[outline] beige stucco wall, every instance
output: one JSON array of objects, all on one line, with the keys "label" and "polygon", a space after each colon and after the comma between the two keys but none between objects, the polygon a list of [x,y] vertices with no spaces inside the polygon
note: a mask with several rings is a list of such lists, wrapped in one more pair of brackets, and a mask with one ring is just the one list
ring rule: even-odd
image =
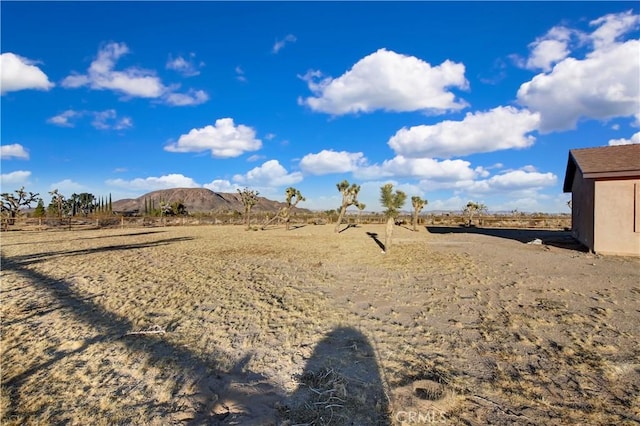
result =
[{"label": "beige stucco wall", "polygon": [[594,250],[593,244],[594,242],[593,210],[594,206],[594,180],[586,180],[582,178],[582,174],[579,169],[576,169],[572,185],[572,233],[575,238],[592,251]]},{"label": "beige stucco wall", "polygon": [[640,202],[637,198],[640,185],[640,179],[633,179],[629,180],[614,180],[596,181],[594,189],[594,239],[593,250],[597,253],[608,254],[640,256],[640,229],[638,229],[638,219]]}]

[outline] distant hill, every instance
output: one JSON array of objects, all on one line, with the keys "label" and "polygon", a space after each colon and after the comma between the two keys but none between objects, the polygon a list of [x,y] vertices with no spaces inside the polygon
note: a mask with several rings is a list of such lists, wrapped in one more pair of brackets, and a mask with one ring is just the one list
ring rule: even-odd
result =
[{"label": "distant hill", "polygon": [[[123,199],[112,202],[112,210],[118,212],[138,210],[143,213],[145,206],[145,198],[150,203],[153,199],[157,209],[161,200],[168,203],[180,202],[184,205],[189,213],[196,213],[200,212],[209,213],[219,213],[231,211],[244,211],[244,206],[239,193],[218,193],[205,188],[177,188],[154,191],[143,195],[134,199]],[[258,202],[252,209],[252,211],[259,212],[276,212],[280,209],[285,206],[284,202],[273,201],[263,197],[258,197]],[[294,211],[302,213],[312,211],[305,209],[296,207]]]}]

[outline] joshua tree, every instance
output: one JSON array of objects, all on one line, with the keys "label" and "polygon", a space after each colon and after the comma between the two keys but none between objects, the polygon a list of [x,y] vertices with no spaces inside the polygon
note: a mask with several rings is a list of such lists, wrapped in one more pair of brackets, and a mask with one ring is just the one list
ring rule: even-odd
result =
[{"label": "joshua tree", "polygon": [[296,207],[299,202],[307,200],[302,196],[300,191],[292,187],[288,187],[286,191],[286,205],[285,209],[286,217],[285,215],[286,229],[289,230],[290,228],[290,213],[292,209]]},{"label": "joshua tree", "polygon": [[338,233],[341,224],[345,213],[347,208],[352,205],[358,206],[359,204],[357,197],[360,190],[360,186],[355,184],[356,183],[350,185],[347,180],[343,180],[343,181],[337,184],[337,189],[341,192],[342,196],[342,203],[340,209],[340,211],[334,232]]},{"label": "joshua tree", "polygon": [[386,209],[384,213],[387,218],[385,233],[384,253],[390,249],[393,230],[395,223],[395,219],[398,215],[400,210],[404,204],[407,196],[403,191],[397,190],[393,194],[393,185],[389,183],[382,186],[381,189],[380,202]]},{"label": "joshua tree", "polygon": [[187,209],[183,202],[181,201],[175,201],[170,205],[171,211],[170,215],[181,216],[185,216],[189,214]]},{"label": "joshua tree", "polygon": [[31,203],[35,202],[39,194],[25,191],[23,186],[19,189],[14,191],[16,195],[8,193],[3,193],[0,195],[2,199],[1,212],[9,214],[9,224],[13,224],[22,207],[29,207]]},{"label": "joshua tree", "polygon": [[273,218],[263,225],[262,229],[264,230],[269,224],[278,219],[284,219],[286,226],[286,230],[290,230],[290,213],[293,208],[300,202],[305,200],[300,191],[292,187],[288,187],[285,192],[286,196],[286,206],[281,209]]},{"label": "joshua tree", "polygon": [[413,211],[412,221],[413,231],[417,231],[417,227],[418,217],[421,210],[428,204],[428,200],[423,200],[421,197],[417,196],[412,196],[411,201],[412,201]]},{"label": "joshua tree", "polygon": [[161,200],[159,204],[160,210],[159,208],[160,217],[163,218],[164,216],[171,215],[172,211],[171,206],[167,201]]},{"label": "joshua tree", "polygon": [[58,188],[53,190],[48,193],[53,197],[50,204],[49,210],[54,212],[59,218],[70,208],[69,204],[63,195],[59,193]]},{"label": "joshua tree", "polygon": [[95,207],[95,199],[96,199],[94,195],[90,193],[80,193],[78,196],[78,204],[81,212],[86,216],[94,211]]},{"label": "joshua tree", "polygon": [[255,190],[251,190],[245,187],[245,188],[241,190],[239,189],[237,190],[240,195],[242,202],[244,206],[244,219],[246,227],[246,231],[250,229],[250,213],[252,208],[258,201],[258,196],[259,192]]},{"label": "joshua tree", "polygon": [[75,217],[77,213],[77,209],[79,205],[79,195],[75,193],[74,193],[66,200],[69,205],[71,209],[71,215]]},{"label": "joshua tree", "polygon": [[469,201],[463,210],[463,214],[468,217],[468,226],[471,226],[473,222],[473,218],[476,214],[480,214],[484,213],[488,210],[485,204]]},{"label": "joshua tree", "polygon": [[95,201],[96,199],[94,195],[89,193],[81,193],[79,194],[73,193],[66,202],[70,204],[71,212],[72,216],[76,216],[80,211],[85,216],[94,211],[95,207]]}]

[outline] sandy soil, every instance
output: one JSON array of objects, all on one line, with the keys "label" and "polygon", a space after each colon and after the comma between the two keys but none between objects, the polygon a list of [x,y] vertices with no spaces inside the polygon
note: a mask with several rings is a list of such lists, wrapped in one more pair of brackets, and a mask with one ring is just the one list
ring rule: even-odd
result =
[{"label": "sandy soil", "polygon": [[[332,225],[309,225],[286,231],[283,227],[251,232],[237,226],[173,227],[84,231],[6,232],[2,234],[1,424],[5,425],[42,424],[240,424],[244,425],[345,424],[363,425],[388,424],[640,424],[640,259],[596,256],[579,250],[565,232],[438,228],[415,232],[396,226],[393,245],[386,254],[381,253],[384,225],[362,225],[334,234]],[[526,244],[538,237],[544,244]]]}]

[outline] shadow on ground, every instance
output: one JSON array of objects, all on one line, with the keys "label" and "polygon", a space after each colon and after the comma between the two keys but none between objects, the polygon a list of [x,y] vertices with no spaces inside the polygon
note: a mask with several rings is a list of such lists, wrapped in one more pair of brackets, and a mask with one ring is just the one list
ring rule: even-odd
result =
[{"label": "shadow on ground", "polygon": [[462,234],[478,234],[514,240],[523,243],[528,243],[538,239],[542,241],[542,244],[555,247],[583,252],[587,252],[589,250],[573,237],[570,231],[549,230],[541,229],[494,228],[485,228],[472,226],[468,227],[464,226],[454,227],[428,226],[427,229],[431,234],[447,234],[451,233]]},{"label": "shadow on ground", "polygon": [[367,337],[356,329],[349,327],[339,327],[330,332],[318,343],[302,374],[297,378],[298,388],[288,399],[286,407],[282,412],[283,417],[291,424],[327,425],[390,425],[388,400],[383,385],[375,352]]},{"label": "shadow on ground", "polygon": [[[251,354],[247,354],[230,368],[226,366],[230,355],[215,347],[210,348],[207,356],[197,355],[182,345],[176,345],[156,335],[133,334],[134,324],[127,318],[106,310],[91,297],[84,297],[77,293],[69,281],[54,278],[34,269],[37,263],[56,257],[108,251],[133,250],[151,245],[170,244],[185,239],[162,239],[154,243],[114,245],[88,250],[42,253],[37,255],[1,258],[2,268],[24,277],[28,286],[32,286],[49,294],[55,302],[50,307],[40,306],[31,315],[40,316],[56,310],[68,311],[75,320],[89,324],[96,332],[96,336],[86,339],[81,346],[71,350],[53,350],[46,361],[34,364],[15,375],[3,373],[2,386],[11,402],[10,408],[2,417],[16,419],[34,416],[21,411],[22,387],[35,375],[44,376],[57,363],[85,351],[93,345],[106,342],[117,342],[126,346],[128,350],[145,358],[148,365],[166,365],[177,380],[170,379],[171,394],[177,398],[186,380],[197,385],[191,395],[181,395],[182,400],[189,399],[188,404],[150,401],[143,407],[123,398],[118,407],[146,422],[145,418],[160,418],[168,424],[205,425],[248,424],[271,424],[285,422],[324,425],[390,425],[388,414],[389,407],[374,350],[366,337],[354,328],[339,328],[330,332],[318,343],[303,372],[297,379],[299,385],[295,392],[289,395],[266,377],[249,369]],[[3,327],[9,327],[20,320],[5,319]]]},{"label": "shadow on ground", "polygon": [[[19,274],[34,286],[49,293],[56,302],[55,309],[62,309],[73,314],[76,320],[90,324],[97,331],[97,336],[86,340],[81,347],[70,351],[58,350],[52,353],[46,362],[33,365],[14,377],[3,374],[2,383],[12,401],[10,412],[3,413],[5,418],[20,418],[19,401],[22,386],[33,375],[47,370],[67,357],[83,352],[96,343],[117,341],[127,346],[128,350],[146,356],[146,364],[151,365],[170,365],[172,370],[180,372],[177,377],[198,383],[198,388],[194,394],[195,398],[187,412],[178,413],[173,402],[161,403],[150,401],[149,406],[142,410],[133,406],[128,407],[143,416],[150,415],[164,417],[168,424],[174,423],[175,415],[180,415],[180,420],[199,425],[242,424],[245,413],[242,409],[242,403],[248,400],[247,392],[243,391],[244,387],[261,388],[264,395],[270,401],[265,403],[270,416],[276,415],[272,406],[284,396],[281,390],[269,384],[266,378],[246,369],[250,355],[240,359],[232,369],[221,368],[222,361],[230,356],[216,348],[211,348],[209,356],[204,358],[193,353],[184,347],[172,344],[154,335],[137,335],[131,338],[128,333],[136,328],[129,320],[106,310],[90,298],[79,296],[68,281],[55,279],[32,269],[33,264],[42,261],[45,257],[22,259],[2,257],[3,269]],[[215,402],[223,396],[228,401],[239,401],[239,410],[215,409]],[[99,251],[132,249],[143,245],[105,246]],[[175,396],[184,383],[175,382],[171,392]],[[49,252],[48,256],[54,257],[69,254]],[[122,400],[120,408],[126,408],[130,401]],[[34,314],[43,315],[49,311],[45,310]],[[160,244],[168,244],[168,240],[162,240]]]},{"label": "shadow on ground", "polygon": [[380,249],[384,252],[385,250],[385,245],[379,240],[378,235],[377,233],[370,232],[366,232],[366,233],[369,237],[373,239]]}]

